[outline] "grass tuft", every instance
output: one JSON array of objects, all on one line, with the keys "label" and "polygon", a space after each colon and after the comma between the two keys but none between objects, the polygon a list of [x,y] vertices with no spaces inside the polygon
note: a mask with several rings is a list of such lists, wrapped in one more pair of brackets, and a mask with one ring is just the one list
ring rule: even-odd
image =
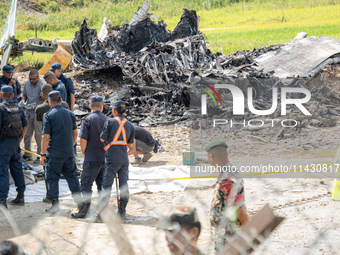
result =
[{"label": "grass tuft", "polygon": [[[215,52],[220,51],[227,55],[239,50],[250,49],[286,42],[294,38],[297,33],[304,31],[311,36],[327,35],[340,40],[340,17],[339,13],[340,5],[340,0],[225,0],[189,0],[185,1],[173,0],[156,1],[152,0],[151,12],[161,20],[165,20],[169,30],[173,30],[179,21],[183,8],[195,9],[201,17],[200,30],[205,33],[210,44],[210,49]],[[16,37],[22,41],[35,35],[34,29],[38,28],[38,37],[51,40],[57,38],[72,40],[74,36],[84,18],[88,18],[88,23],[91,28],[96,28],[99,32],[104,17],[110,19],[113,25],[128,23],[140,5],[141,6],[145,0],[126,1],[118,0],[31,0],[32,7],[41,12],[41,15],[24,13],[20,8],[17,16]],[[23,57],[16,58],[14,63],[29,63],[33,65],[46,62],[51,55],[25,53]],[[10,1],[0,2],[0,28],[5,23]]]}]

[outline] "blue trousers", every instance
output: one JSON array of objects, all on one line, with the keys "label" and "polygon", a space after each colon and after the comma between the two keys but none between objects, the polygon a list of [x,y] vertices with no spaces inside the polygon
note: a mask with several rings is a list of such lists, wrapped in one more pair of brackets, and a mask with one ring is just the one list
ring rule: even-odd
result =
[{"label": "blue trousers", "polygon": [[83,171],[81,177],[81,192],[84,194],[92,195],[92,188],[93,182],[96,182],[97,188],[99,193],[102,189],[102,185],[105,163],[104,161],[93,161],[95,162],[88,161],[84,161],[83,167]]},{"label": "blue trousers", "polygon": [[116,175],[118,172],[119,186],[120,195],[120,199],[119,201],[123,203],[128,203],[129,197],[129,193],[127,181],[128,181],[128,173],[129,173],[128,169],[129,163],[106,163],[105,165],[105,169],[103,179],[103,189],[106,196],[103,200],[103,202],[106,206],[109,203],[111,190],[112,190],[112,186]]},{"label": "blue trousers", "polygon": [[47,182],[48,188],[48,192],[51,199],[58,199],[59,195],[59,181],[61,174],[63,174],[68,184],[70,190],[73,195],[80,192],[80,186],[79,181],[77,177],[75,169],[74,170],[75,159],[74,157],[62,158],[50,157],[46,157],[45,177]]},{"label": "blue trousers", "polygon": [[18,136],[13,138],[6,138],[0,142],[0,198],[7,198],[9,190],[9,176],[8,169],[9,169],[14,180],[17,192],[25,192],[25,184],[24,175],[22,169],[22,164],[20,152],[21,152],[20,147],[20,142]]}]

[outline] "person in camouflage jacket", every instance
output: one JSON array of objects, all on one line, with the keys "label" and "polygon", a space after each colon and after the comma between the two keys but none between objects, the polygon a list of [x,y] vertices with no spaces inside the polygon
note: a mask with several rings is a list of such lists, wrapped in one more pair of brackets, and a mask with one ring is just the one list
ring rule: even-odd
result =
[{"label": "person in camouflage jacket", "polygon": [[248,222],[248,218],[246,208],[244,202],[244,185],[243,180],[240,174],[230,170],[236,168],[232,168],[228,160],[227,145],[223,140],[214,140],[207,145],[207,149],[209,162],[216,170],[220,172],[218,178],[213,197],[211,205],[210,216],[210,220],[212,228],[212,235],[215,245],[215,250],[218,252],[222,252],[227,243],[228,239],[235,234],[237,226],[243,225]]}]

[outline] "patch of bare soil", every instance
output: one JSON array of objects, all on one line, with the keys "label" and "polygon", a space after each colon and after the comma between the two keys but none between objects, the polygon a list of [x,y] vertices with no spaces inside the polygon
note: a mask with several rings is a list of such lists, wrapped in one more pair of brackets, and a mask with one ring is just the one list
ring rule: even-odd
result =
[{"label": "patch of bare soil", "polygon": [[18,3],[18,10],[23,12],[27,15],[33,15],[44,16],[45,14],[41,12],[33,5],[31,1],[25,0],[19,0]]},{"label": "patch of bare soil", "polygon": [[[276,179],[245,179],[246,204],[251,218],[263,205],[269,203],[274,209],[274,213],[287,218],[254,254],[300,254],[307,251],[313,254],[336,254],[339,248],[338,239],[340,235],[339,224],[334,213],[340,209],[340,203],[331,200],[330,195],[333,181],[328,179]],[[111,236],[107,226],[103,223],[92,223],[88,220],[75,220],[71,218],[70,213],[75,211],[75,204],[68,199],[61,202],[62,215],[51,217],[44,214],[44,209],[51,206],[40,202],[27,204],[23,207],[9,206],[9,211],[21,233],[16,238],[12,227],[0,212],[0,226],[2,230],[0,234],[0,240],[10,239],[22,245],[28,254],[39,254],[43,251],[56,254],[119,254],[118,245]],[[175,192],[160,192],[149,194],[140,194],[132,195],[127,209],[127,219],[123,226],[128,238],[137,254],[169,254],[166,245],[164,233],[157,229],[159,220],[170,208],[183,204],[191,205],[196,207],[202,224],[202,230],[199,240],[199,245],[206,254],[214,254],[210,238],[209,210],[213,189],[208,189],[190,190]],[[116,206],[116,200],[114,196],[110,203]],[[92,199],[95,205],[96,199]]]},{"label": "patch of bare soil", "polygon": [[[340,202],[331,200],[334,178],[280,178],[279,174],[273,178],[245,178],[245,197],[250,219],[264,204],[269,204],[277,215],[287,217],[264,243],[255,250],[254,254],[337,254],[340,249],[340,225],[336,214],[340,209]],[[52,217],[45,214],[43,210],[51,205],[40,202],[26,204],[23,208],[9,205],[10,221],[0,211],[0,240],[10,239],[22,245],[28,254],[42,254],[42,252],[58,254],[119,254],[118,246],[104,223],[92,223],[88,220],[73,220],[70,214],[77,210],[72,200],[63,200],[62,205],[62,212],[60,216]],[[263,131],[239,130],[228,130],[222,134],[229,145],[230,161],[235,165],[249,164],[256,165],[272,163],[295,164],[307,165],[313,163],[332,163],[339,143],[340,126],[331,127],[310,127],[296,130],[293,135],[274,139],[271,135],[264,136]],[[127,208],[127,218],[123,227],[136,254],[169,254],[163,232],[157,229],[159,220],[169,209],[182,204],[196,206],[202,225],[202,232],[199,239],[201,250],[207,254],[214,254],[210,234],[209,210],[214,188],[201,188],[194,190],[190,189],[174,192],[157,192],[149,194],[133,194]],[[203,145],[210,141],[211,136],[199,130],[190,136],[189,129],[177,126],[172,127],[157,127],[147,128],[163,145],[162,151],[152,157],[149,161],[140,167],[151,167],[163,165],[182,165],[182,151],[190,149],[190,142],[199,140]],[[20,72],[17,76],[22,84],[29,74]],[[116,205],[116,197],[112,197],[110,204]],[[77,90],[81,89],[81,81],[77,81]],[[205,150],[202,145],[199,151]],[[13,226],[17,226],[16,233]],[[97,203],[94,197],[93,204]]]},{"label": "patch of bare soil", "polygon": [[[333,179],[287,178],[245,178],[245,184],[246,204],[250,218],[265,204],[269,204],[277,215],[287,217],[284,221],[263,245],[259,246],[254,254],[300,254],[307,251],[313,254],[334,254],[339,248],[340,227],[334,213],[340,209],[340,203],[331,199]],[[9,212],[20,232],[18,236],[4,215],[0,212],[0,240],[10,239],[22,245],[28,254],[39,254],[43,251],[58,254],[119,254],[118,246],[104,223],[93,223],[89,220],[75,220],[71,218],[71,212],[76,212],[76,205],[70,200],[63,200],[61,204],[62,212],[60,216],[51,217],[45,214],[43,210],[51,206],[42,202],[28,203],[23,207],[9,206]],[[182,204],[196,206],[202,225],[202,232],[199,239],[199,245],[206,254],[213,254],[213,248],[210,237],[209,211],[214,188],[200,188],[200,189],[171,192],[158,192],[147,194],[132,194],[127,209],[127,219],[123,226],[128,238],[137,254],[168,254],[164,233],[158,229],[158,221],[169,209]],[[335,150],[322,151],[313,149],[306,151],[302,149],[289,152],[289,147],[257,142],[247,138],[231,136],[227,138],[230,148],[230,161],[235,165],[244,163],[246,159],[254,164],[262,162],[265,155],[283,161],[297,158],[306,163],[310,160],[323,161],[334,157]],[[184,149],[189,149],[189,131],[185,128],[177,127],[155,128],[148,129],[152,134],[163,142],[163,151],[153,156],[148,163],[139,165],[143,167],[151,167],[163,165],[181,165],[182,158],[181,154]],[[304,138],[308,140],[313,138],[317,133],[306,133]],[[329,141],[339,130],[331,132],[327,132]],[[116,196],[110,202],[116,210]],[[95,197],[92,204],[96,204]]]}]

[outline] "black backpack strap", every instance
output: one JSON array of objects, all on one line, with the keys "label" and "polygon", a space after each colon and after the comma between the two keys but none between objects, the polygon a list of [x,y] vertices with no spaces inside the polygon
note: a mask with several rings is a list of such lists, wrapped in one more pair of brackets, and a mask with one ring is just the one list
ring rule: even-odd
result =
[{"label": "black backpack strap", "polygon": [[0,141],[3,141],[5,137],[6,130],[5,126],[6,128],[7,118],[7,112],[4,107],[4,102],[0,104],[0,110],[2,121],[1,120],[0,135]]}]

